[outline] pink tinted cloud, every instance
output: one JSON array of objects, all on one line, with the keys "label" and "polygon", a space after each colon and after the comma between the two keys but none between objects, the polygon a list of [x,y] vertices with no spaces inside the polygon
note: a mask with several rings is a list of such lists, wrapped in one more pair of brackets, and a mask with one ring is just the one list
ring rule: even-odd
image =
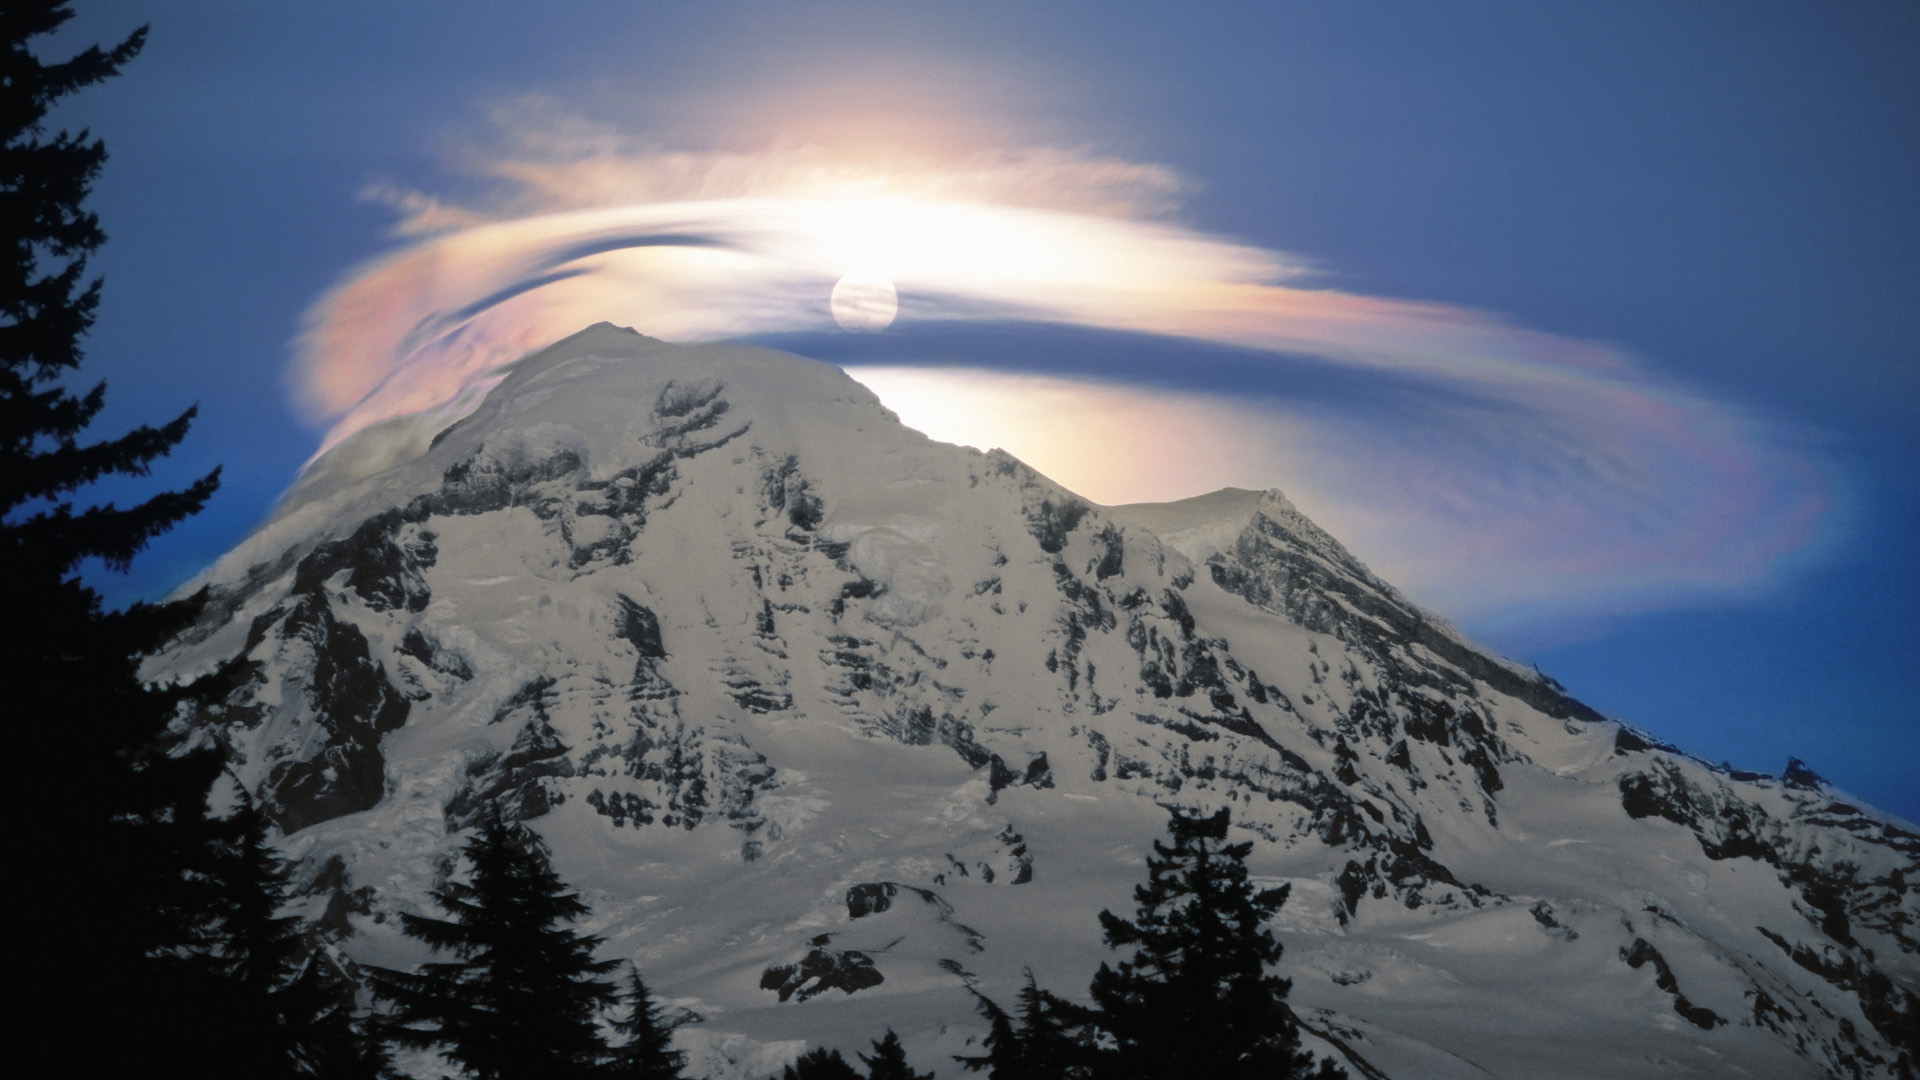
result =
[{"label": "pink tinted cloud", "polygon": [[[1487,627],[1673,605],[1765,589],[1815,555],[1836,530],[1831,487],[1818,464],[1758,417],[1655,373],[1617,348],[1548,334],[1461,308],[1316,288],[1303,261],[1151,217],[1178,180],[1150,169],[1062,153],[1003,155],[939,170],[835,167],[797,151],[765,157],[602,154],[574,163],[503,163],[541,213],[479,213],[404,194],[418,240],[353,272],[311,309],[293,369],[294,391],[331,446],[379,420],[437,410],[452,418],[471,408],[513,359],[601,319],[674,342],[831,327],[826,300],[837,277],[855,267],[884,267],[903,297],[902,317],[1040,321],[1226,343],[1364,371],[1434,391],[1417,412],[1370,416],[1364,409],[1316,410],[1288,401],[1284,386],[1260,401],[1193,394],[1172,410],[1164,391],[1082,381],[1048,386],[1086,432],[1082,456],[1121,453],[1098,418],[1117,409],[1141,415],[1157,450],[1185,461],[1172,472],[1200,485],[1279,486],[1419,599]],[[928,372],[913,393],[940,384],[981,404],[950,435],[1006,445],[1044,471],[1091,476],[1081,459],[1007,425],[1023,392],[1010,375]],[[1121,469],[1086,493],[1111,503],[1195,493],[1127,486]],[[636,192],[651,201],[610,206],[593,203]]]}]

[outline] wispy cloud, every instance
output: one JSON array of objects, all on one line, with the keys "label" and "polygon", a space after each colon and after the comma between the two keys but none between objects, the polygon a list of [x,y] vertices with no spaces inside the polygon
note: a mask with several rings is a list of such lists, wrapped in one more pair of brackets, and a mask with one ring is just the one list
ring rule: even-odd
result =
[{"label": "wispy cloud", "polygon": [[[491,201],[471,207],[389,187],[371,192],[398,208],[408,245],[353,272],[312,309],[297,354],[294,389],[332,445],[378,420],[430,410],[462,412],[498,379],[500,365],[599,319],[674,341],[830,329],[827,299],[836,278],[853,267],[884,266],[900,291],[902,324],[946,321],[1047,323],[1225,344],[1277,358],[1271,384],[1252,395],[1144,390],[1118,375],[1063,379],[974,370],[865,370],[888,402],[941,437],[1008,448],[1104,502],[1169,498],[1224,484],[1284,487],[1420,598],[1487,626],[1552,618],[1565,610],[1628,611],[1765,588],[1833,532],[1832,494],[1819,466],[1758,417],[1659,375],[1618,348],[1534,331],[1480,311],[1320,288],[1306,260],[1199,231],[1170,217],[1188,183],[1167,168],[1060,149],[853,157],[806,145],[749,153],[685,153],[633,146],[613,132],[544,113],[540,100],[515,106],[514,139],[472,164],[493,185]],[[1405,391],[1391,408],[1369,409],[1364,392],[1337,409],[1289,398],[1283,372],[1304,363],[1374,375]]]}]

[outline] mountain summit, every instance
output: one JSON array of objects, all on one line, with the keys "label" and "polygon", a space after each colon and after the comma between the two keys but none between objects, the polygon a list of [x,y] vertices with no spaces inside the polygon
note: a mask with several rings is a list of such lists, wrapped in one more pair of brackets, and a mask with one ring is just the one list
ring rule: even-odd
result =
[{"label": "mountain summit", "polygon": [[185,733],[229,748],[235,773],[282,829],[311,916],[353,961],[403,968],[422,958],[395,916],[426,909],[469,829],[495,809],[540,831],[562,876],[584,893],[609,955],[634,959],[670,1009],[694,1075],[764,1077],[811,1043],[855,1047],[891,1025],[923,1063],[980,1051],[972,988],[1009,1003],[1028,965],[1045,986],[1072,993],[1106,957],[1096,912],[1124,909],[1169,809],[1230,811],[1260,881],[1293,887],[1274,924],[1308,1044],[1366,1077],[1911,1076],[1920,1053],[1920,838],[1893,818],[1844,802],[1803,766],[1778,779],[1714,768],[1596,714],[1539,673],[1488,654],[1382,582],[1277,492],[1225,491],[1168,504],[1096,507],[1007,455],[939,444],[908,428],[838,368],[759,349],[672,346],[602,323],[527,357],[463,420],[398,420],[360,433],[315,462],[269,523],[203,577],[213,597],[200,624],[147,666],[155,679],[225,672],[225,698],[180,719]]}]

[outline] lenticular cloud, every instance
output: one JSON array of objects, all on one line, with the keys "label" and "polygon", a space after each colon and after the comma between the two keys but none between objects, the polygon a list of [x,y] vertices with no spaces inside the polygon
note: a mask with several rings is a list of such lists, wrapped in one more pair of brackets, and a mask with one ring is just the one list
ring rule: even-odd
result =
[{"label": "lenticular cloud", "polygon": [[[1056,154],[1021,188],[1018,160],[996,159],[991,190],[969,188],[965,175],[812,173],[804,184],[776,168],[732,172],[753,177],[712,198],[713,183],[660,185],[646,161],[580,163],[593,194],[644,189],[651,202],[586,206],[560,166],[543,166],[539,185],[554,213],[520,204],[511,215],[457,211],[418,195],[401,196],[413,233],[441,230],[357,269],[314,306],[297,349],[293,387],[308,416],[327,427],[323,450],[384,419],[470,410],[513,359],[600,320],[675,342],[830,329],[833,284],[854,267],[884,267],[900,296],[899,322],[1056,324],[1219,344],[1374,376],[1397,389],[1391,408],[1358,394],[1332,407],[1290,399],[1280,364],[1260,393],[1225,396],[1201,386],[1179,395],[1101,377],[1047,382],[1044,411],[1029,408],[1039,385],[1006,370],[890,369],[869,374],[885,401],[940,437],[1008,448],[1105,503],[1174,497],[1225,484],[1282,487],[1416,597],[1486,629],[1555,620],[1566,612],[1629,612],[1765,588],[1817,549],[1833,530],[1830,490],[1819,467],[1756,417],[1661,377],[1614,348],[1527,329],[1463,308],[1318,289],[1297,258],[1146,217],[1111,190],[1113,176],[1166,178],[1112,165],[1065,168]],[[1142,454],[1151,447],[1153,467],[1101,468]],[[630,184],[608,182],[620,166],[637,173]]]}]

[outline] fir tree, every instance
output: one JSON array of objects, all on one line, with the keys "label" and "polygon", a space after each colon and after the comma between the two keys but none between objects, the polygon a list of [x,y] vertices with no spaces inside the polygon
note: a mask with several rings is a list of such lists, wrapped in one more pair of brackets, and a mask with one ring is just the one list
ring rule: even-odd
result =
[{"label": "fir tree", "polygon": [[1252,843],[1227,844],[1229,813],[1224,809],[1210,818],[1174,814],[1169,823],[1171,842],[1157,842],[1148,863],[1149,881],[1135,890],[1137,912],[1131,921],[1104,911],[1099,915],[1108,947],[1133,951],[1114,968],[1104,963],[1089,986],[1103,1027],[1117,1043],[1117,1051],[1103,1055],[1097,1075],[1115,1080],[1149,1080],[1197,1074],[1220,1080],[1271,1080],[1303,1072],[1309,1059],[1297,1051],[1298,1029],[1284,1001],[1291,984],[1266,970],[1280,959],[1281,946],[1263,926],[1285,900],[1287,889],[1254,890],[1244,864]]},{"label": "fir tree", "polygon": [[390,1057],[381,1043],[369,1035],[366,1024],[355,1017],[356,987],[323,948],[312,948],[292,981],[278,992],[281,1002],[280,1015],[290,1022],[295,1075],[314,1080],[381,1080],[392,1075]]},{"label": "fir tree", "polygon": [[782,1080],[863,1080],[858,1073],[844,1058],[838,1050],[817,1047],[802,1055],[784,1070]]},{"label": "fir tree", "polygon": [[630,984],[625,997],[628,1013],[613,1024],[628,1040],[613,1052],[606,1076],[612,1080],[684,1080],[685,1053],[670,1049],[672,1030],[636,969],[629,969]]},{"label": "fir tree", "polygon": [[[199,510],[216,486],[216,475],[123,509],[109,504],[75,510],[74,499],[88,484],[111,475],[141,476],[184,437],[192,414],[92,444],[79,441],[105,403],[103,385],[76,396],[61,384],[83,360],[81,341],[94,319],[102,285],[86,275],[87,258],[105,241],[98,218],[82,206],[105,159],[104,146],[86,132],[45,134],[43,123],[54,102],[117,73],[145,42],[144,27],[109,49],[91,47],[62,62],[42,62],[29,45],[66,22],[72,14],[60,0],[8,0],[0,9],[0,365],[0,611],[30,623],[0,654],[14,756],[34,764],[8,784],[18,820],[36,820],[13,855],[14,876],[63,888],[59,902],[42,906],[38,931],[60,948],[23,951],[14,974],[29,993],[20,1029],[42,1033],[69,1025],[75,1003],[96,999],[102,987],[140,1007],[117,1013],[115,1038],[89,1046],[90,1066],[104,1075],[169,1066],[214,1076],[225,1033],[214,1003],[224,982],[204,955],[214,897],[210,871],[218,829],[205,812],[205,794],[222,766],[213,751],[171,755],[160,744],[177,696],[142,686],[136,664],[192,618],[193,605],[149,606],[108,613],[78,571],[91,558],[123,570],[150,539]],[[68,1049],[55,1040],[37,1037],[16,1048],[15,1067],[29,1073],[69,1071]]]},{"label": "fir tree", "polygon": [[217,879],[221,889],[220,921],[212,951],[228,982],[236,1052],[246,1060],[247,1071],[260,1076],[292,1075],[288,1027],[276,1013],[278,991],[292,982],[304,954],[300,920],[280,913],[285,904],[287,867],[270,845],[264,816],[243,792],[239,809],[227,820],[234,835]]},{"label": "fir tree", "polygon": [[976,991],[979,1008],[991,1025],[985,1043],[989,1053],[976,1057],[955,1056],[969,1070],[986,1070],[989,1080],[1068,1080],[1088,1076],[1095,1059],[1091,1046],[1099,1016],[1094,1011],[1061,998],[1039,986],[1031,969],[1027,969],[1017,1008],[1018,1019]]},{"label": "fir tree", "polygon": [[451,881],[432,893],[450,919],[402,914],[403,932],[458,959],[424,964],[417,972],[372,969],[374,992],[394,1006],[381,1031],[390,1041],[416,1049],[440,1047],[442,1054],[478,1080],[562,1080],[589,1077],[608,1053],[595,1024],[596,1010],[616,1000],[614,985],[598,978],[617,967],[617,961],[592,958],[602,939],[566,927],[589,912],[587,905],[553,871],[543,844],[525,825],[505,822],[495,812],[463,850],[471,869],[470,882]]},{"label": "fir tree", "polygon": [[978,1010],[989,1023],[989,1032],[983,1041],[987,1053],[979,1055],[955,1055],[953,1059],[970,1071],[985,1071],[989,1080],[1036,1080],[1026,1066],[1012,1018],[1004,1009],[977,990],[973,990]]},{"label": "fir tree", "polygon": [[884,1038],[873,1042],[874,1053],[870,1056],[863,1054],[857,1055],[868,1068],[868,1080],[934,1080],[934,1073],[917,1073],[908,1063],[903,1046],[895,1032],[889,1027]]},{"label": "fir tree", "polygon": [[231,1034],[224,1050],[235,1074],[258,1078],[283,1077],[373,1078],[382,1072],[381,1057],[363,1036],[353,1018],[354,991],[330,958],[309,939],[305,925],[296,917],[282,914],[288,900],[289,865],[272,846],[265,814],[242,792],[239,807],[226,821],[233,837],[216,879],[220,892],[219,918],[210,952],[224,980],[224,1017]]},{"label": "fir tree", "polygon": [[1029,1077],[1077,1078],[1091,1075],[1093,1031],[1099,1017],[1094,1011],[1061,998],[1039,986],[1031,968],[1025,971],[1026,982],[1019,995],[1020,1030],[1017,1035],[1022,1065]]}]

